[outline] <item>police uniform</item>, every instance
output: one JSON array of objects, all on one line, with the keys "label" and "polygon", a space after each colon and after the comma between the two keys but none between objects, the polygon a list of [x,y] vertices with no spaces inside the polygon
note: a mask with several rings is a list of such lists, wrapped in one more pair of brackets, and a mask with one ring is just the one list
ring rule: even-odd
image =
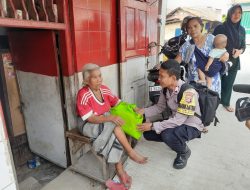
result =
[{"label": "police uniform", "polygon": [[183,96],[178,104],[177,97],[181,87],[185,83],[180,79],[176,88],[174,91],[167,90],[165,95],[162,91],[159,100],[157,104],[147,108],[145,108],[145,113],[146,121],[151,122],[151,118],[156,115],[161,114],[166,108],[166,104],[170,109],[172,114],[169,119],[157,122],[153,122],[152,129],[151,131],[144,132],[145,139],[152,141],[164,142],[173,150],[179,154],[185,153],[187,150],[186,141],[188,141],[195,138],[199,138],[204,127],[200,119],[193,114],[196,113],[200,116],[200,108],[198,98],[198,93],[193,89],[188,89],[183,92]]}]

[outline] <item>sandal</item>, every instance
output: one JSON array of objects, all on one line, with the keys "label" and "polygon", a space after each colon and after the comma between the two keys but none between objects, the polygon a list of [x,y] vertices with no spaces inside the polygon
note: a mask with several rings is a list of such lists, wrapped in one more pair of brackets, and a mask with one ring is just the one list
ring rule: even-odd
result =
[{"label": "sandal", "polygon": [[127,174],[127,172],[123,172],[122,174],[118,174],[119,179],[122,184],[124,184],[124,185],[128,190],[131,186],[132,182],[132,177]]},{"label": "sandal", "polygon": [[117,182],[114,181],[110,179],[108,181],[107,180],[105,184],[109,190],[128,190],[124,185],[124,184]]},{"label": "sandal", "polygon": [[233,108],[229,106],[222,106],[229,112],[234,112],[234,108]]}]

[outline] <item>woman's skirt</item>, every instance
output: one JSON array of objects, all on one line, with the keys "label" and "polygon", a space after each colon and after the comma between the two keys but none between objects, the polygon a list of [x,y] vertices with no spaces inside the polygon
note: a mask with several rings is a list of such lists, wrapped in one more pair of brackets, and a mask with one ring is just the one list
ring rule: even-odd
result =
[{"label": "woman's skirt", "polygon": [[93,141],[92,147],[96,153],[105,157],[108,163],[118,163],[121,159],[121,158],[123,151],[123,147],[115,136],[113,132],[114,128],[115,128],[115,124],[111,122],[107,122],[99,124],[95,124],[87,122],[83,123],[82,121],[81,123],[83,124],[78,125],[80,133],[94,140]]}]

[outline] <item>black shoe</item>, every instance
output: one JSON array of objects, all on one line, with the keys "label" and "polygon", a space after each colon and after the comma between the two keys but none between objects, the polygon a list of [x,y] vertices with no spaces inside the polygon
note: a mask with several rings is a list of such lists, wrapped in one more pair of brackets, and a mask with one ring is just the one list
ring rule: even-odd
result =
[{"label": "black shoe", "polygon": [[187,165],[187,161],[191,154],[191,150],[187,147],[189,146],[186,147],[186,152],[184,153],[178,153],[177,156],[174,161],[173,166],[175,169],[182,169]]}]

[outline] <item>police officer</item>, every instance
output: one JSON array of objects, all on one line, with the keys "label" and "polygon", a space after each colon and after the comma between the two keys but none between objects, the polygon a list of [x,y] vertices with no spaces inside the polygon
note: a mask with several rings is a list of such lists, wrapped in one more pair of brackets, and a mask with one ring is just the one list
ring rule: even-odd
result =
[{"label": "police officer", "polygon": [[[177,169],[181,169],[185,167],[187,163],[187,161],[191,154],[191,151],[185,142],[195,138],[200,138],[201,134],[201,131],[203,131],[204,127],[201,121],[198,117],[194,116],[194,112],[200,115],[200,109],[198,99],[198,93],[193,89],[188,89],[184,91],[180,103],[177,102],[177,96],[179,92],[181,87],[185,83],[180,79],[181,69],[179,63],[172,59],[170,59],[162,63],[159,72],[159,80],[161,87],[166,89],[165,93],[161,92],[158,103],[150,107],[142,109],[136,109],[137,113],[144,114],[146,122],[138,126],[138,130],[142,131],[145,139],[151,141],[164,142],[173,150],[178,154],[174,161],[173,167]],[[155,122],[154,123],[152,118],[157,115],[162,113],[166,108],[166,105],[170,108],[172,113],[169,119]]]}]

